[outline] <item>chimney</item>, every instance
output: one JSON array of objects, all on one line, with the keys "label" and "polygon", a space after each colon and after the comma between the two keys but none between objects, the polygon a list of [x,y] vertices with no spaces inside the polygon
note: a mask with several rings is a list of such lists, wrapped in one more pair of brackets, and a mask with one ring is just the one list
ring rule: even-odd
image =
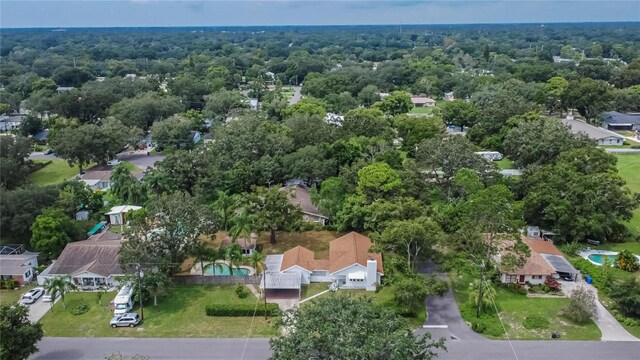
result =
[{"label": "chimney", "polygon": [[374,291],[376,290],[377,280],[377,262],[378,261],[369,259],[368,261],[367,259],[367,265],[366,290],[369,291]]}]

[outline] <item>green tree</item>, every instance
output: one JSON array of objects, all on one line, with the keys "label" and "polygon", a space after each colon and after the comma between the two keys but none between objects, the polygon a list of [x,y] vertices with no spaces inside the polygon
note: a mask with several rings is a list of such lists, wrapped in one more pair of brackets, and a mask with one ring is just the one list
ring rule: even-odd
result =
[{"label": "green tree", "polygon": [[563,310],[564,315],[575,322],[582,323],[597,316],[596,298],[593,292],[585,287],[579,286],[571,291],[569,298],[569,302]]},{"label": "green tree", "polygon": [[327,110],[335,113],[342,114],[350,110],[358,107],[358,103],[356,99],[352,96],[350,92],[345,91],[338,94],[332,93],[325,97],[325,100],[327,104]]},{"label": "green tree", "polygon": [[144,183],[137,180],[131,173],[128,167],[124,164],[119,164],[113,168],[112,174],[110,179],[111,181],[111,185],[110,190],[112,194],[123,202],[127,204],[142,205],[146,201],[147,195]]},{"label": "green tree", "polygon": [[365,136],[370,137],[379,136],[383,134],[387,128],[387,122],[382,111],[376,109],[358,108],[348,111],[345,115],[341,130],[348,134],[355,136]]},{"label": "green tree", "polygon": [[184,110],[184,105],[182,105],[178,98],[173,96],[163,96],[155,92],[146,92],[137,95],[132,98],[125,98],[114,104],[108,109],[108,113],[126,125],[140,128],[146,130],[150,128],[154,122],[165,119]]},{"label": "green tree", "polygon": [[212,94],[205,96],[205,105],[202,112],[207,116],[218,120],[219,121],[223,121],[235,111],[241,109],[248,108],[248,105],[245,101],[245,97],[238,92],[222,89]]},{"label": "green tree", "polygon": [[640,260],[632,253],[628,249],[624,249],[617,254],[614,263],[616,267],[622,270],[630,272],[634,272],[640,269]]},{"label": "green tree", "polygon": [[380,100],[380,92],[377,86],[373,85],[367,85],[356,95],[361,104],[366,107],[369,107]]},{"label": "green tree", "polygon": [[428,360],[436,357],[435,350],[443,346],[443,339],[433,343],[428,334],[416,338],[405,322],[390,310],[366,297],[359,298],[342,296],[333,296],[329,297],[321,297],[310,306],[297,308],[279,319],[278,325],[293,330],[287,334],[278,336],[270,340],[270,346],[273,353],[272,359],[306,360],[312,358],[338,358],[347,360],[364,359],[387,359],[391,353],[395,358]]},{"label": "green tree", "polygon": [[398,132],[398,136],[402,138],[402,150],[412,153],[415,153],[415,146],[424,140],[436,137],[443,134],[445,129],[444,124],[442,119],[438,117],[431,117],[427,118],[421,117],[410,117],[406,115],[398,115],[393,118],[394,125]]},{"label": "green tree", "polygon": [[24,187],[13,190],[8,190],[0,186],[0,227],[2,230],[3,237],[10,237],[21,243],[27,244],[31,238],[31,228],[37,216],[39,215],[47,208],[54,205],[59,193],[58,189],[53,187]]},{"label": "green tree", "polygon": [[334,160],[327,158],[323,147],[315,146],[306,146],[284,157],[283,164],[286,169],[286,173],[289,178],[298,178],[304,180],[308,185],[315,181],[322,180],[334,174],[335,174],[336,164]]},{"label": "green tree", "polygon": [[3,176],[0,176],[0,186],[9,189],[13,189],[25,183],[29,172],[30,160],[28,160],[31,151],[29,143],[27,139],[21,136],[0,136],[0,172]]},{"label": "green tree", "polygon": [[171,146],[177,148],[183,143],[187,143],[188,141],[187,137],[190,131],[194,130],[195,127],[192,120],[180,115],[175,115],[162,121],[156,122],[151,126],[150,131],[154,142],[155,142],[160,146]]},{"label": "green tree", "polygon": [[232,225],[229,232],[233,240],[235,241],[239,238],[244,238],[245,240],[249,240],[251,233],[255,230],[253,217],[246,212],[247,211],[242,211],[241,213],[235,216],[231,220]]},{"label": "green tree", "polygon": [[224,247],[222,249],[224,255],[224,259],[228,262],[228,266],[229,272],[232,276],[234,274],[233,270],[238,267],[238,264],[243,260],[242,249],[238,243],[236,242]]},{"label": "green tree", "polygon": [[59,294],[64,308],[66,310],[65,295],[72,290],[76,289],[76,287],[73,283],[70,276],[59,275],[54,277],[46,278],[44,288],[51,294],[54,300]]},{"label": "green tree", "polygon": [[38,351],[37,343],[41,340],[44,334],[41,323],[32,323],[28,317],[29,309],[21,305],[9,304],[4,304],[0,306],[0,334],[3,334],[0,338],[0,358],[8,360],[25,360]]},{"label": "green tree", "polygon": [[543,89],[545,98],[545,105],[547,109],[550,113],[557,110],[560,110],[560,116],[562,116],[562,111],[567,109],[564,102],[566,92],[569,86],[569,82],[564,78],[559,76],[556,76],[549,79],[546,83]]},{"label": "green tree", "polygon": [[60,192],[55,203],[55,207],[65,212],[65,214],[72,218],[74,217],[76,212],[80,210],[88,210],[92,215],[97,214],[103,215],[100,212],[104,205],[103,197],[101,192],[95,192],[88,186],[85,183],[78,180],[67,180],[60,187]]},{"label": "green tree", "polygon": [[610,296],[615,302],[616,306],[621,312],[627,316],[633,317],[640,320],[640,281],[636,278],[629,278],[618,282],[612,286]]},{"label": "green tree", "polygon": [[429,290],[425,279],[421,275],[415,276],[402,276],[393,283],[394,300],[397,306],[405,309],[410,313],[415,313],[419,308],[424,306],[424,301],[426,296],[429,295]]},{"label": "green tree", "polygon": [[323,101],[312,97],[305,97],[296,103],[288,107],[282,111],[283,116],[285,119],[295,115],[300,115],[319,116],[323,118],[327,115],[326,105]]},{"label": "green tree", "polygon": [[286,120],[285,124],[291,131],[291,137],[297,149],[309,145],[318,145],[324,143],[332,143],[336,137],[337,131],[336,127],[328,123],[324,120],[324,116],[310,115],[293,115]]},{"label": "green tree", "polygon": [[331,177],[324,180],[321,185],[319,193],[312,193],[312,198],[313,202],[323,213],[329,217],[330,221],[334,219],[341,208],[348,193],[348,187],[346,181],[340,177]]},{"label": "green tree", "polygon": [[588,78],[584,78],[569,82],[569,86],[565,92],[565,101],[569,107],[578,109],[578,111],[587,121],[592,123],[597,122],[602,112],[606,110],[612,98],[612,91],[610,85],[606,82],[602,80],[595,80]]},{"label": "green tree", "polygon": [[216,201],[211,205],[216,215],[217,220],[220,222],[220,229],[225,231],[229,230],[229,225],[231,224],[232,216],[237,206],[237,200],[235,196],[231,196],[225,191],[220,190],[216,190]]},{"label": "green tree", "polygon": [[394,115],[403,114],[409,112],[414,106],[411,100],[411,96],[405,92],[397,91],[393,92],[382,101],[379,105],[380,110],[389,115]]},{"label": "green tree", "polygon": [[472,126],[476,123],[478,116],[478,112],[475,104],[467,101],[458,99],[450,102],[445,102],[440,108],[440,114],[446,124],[457,124],[463,131],[465,126],[468,127]]},{"label": "green tree", "polygon": [[43,253],[50,258],[56,258],[62,251],[67,243],[77,239],[78,235],[78,228],[76,223],[60,209],[53,208],[49,208],[35,218],[35,221],[32,226],[32,231],[31,246]]},{"label": "green tree", "polygon": [[476,317],[479,317],[481,312],[488,308],[492,307],[494,300],[495,302],[496,293],[495,289],[489,279],[475,279],[469,286],[469,298],[473,305],[476,306]]},{"label": "green tree", "polygon": [[358,181],[357,188],[358,192],[370,198],[374,199],[386,196],[391,196],[397,194],[401,191],[402,181],[397,172],[386,163],[381,162],[377,162],[362,168],[358,173]]},{"label": "green tree", "polygon": [[157,300],[159,295],[167,293],[172,284],[171,278],[166,274],[162,272],[156,271],[145,271],[141,281],[141,285],[143,289],[143,297],[146,291],[149,295],[149,296],[153,298],[153,303],[156,307],[158,304]]},{"label": "green tree", "polygon": [[417,219],[394,221],[389,223],[381,234],[376,244],[381,246],[386,250],[402,256],[406,258],[408,267],[413,268],[415,261],[425,257],[430,254],[432,245],[438,242],[444,235],[438,224],[433,221],[426,218],[417,218]]},{"label": "green tree", "polygon": [[33,115],[29,115],[24,118],[20,124],[19,129],[20,134],[26,137],[31,135],[32,136],[43,130],[43,124],[41,119]]},{"label": "green tree", "polygon": [[289,200],[287,192],[281,190],[276,187],[270,188],[256,187],[254,192],[245,195],[248,204],[247,210],[256,217],[258,223],[270,232],[270,243],[276,244],[276,231],[296,228],[302,219],[300,209],[293,205]]}]

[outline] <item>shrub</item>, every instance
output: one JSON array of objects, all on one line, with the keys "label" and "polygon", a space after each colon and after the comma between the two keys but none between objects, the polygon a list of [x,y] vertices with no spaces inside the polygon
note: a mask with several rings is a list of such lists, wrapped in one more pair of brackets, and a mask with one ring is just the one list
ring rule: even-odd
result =
[{"label": "shrub", "polygon": [[572,291],[570,295],[570,301],[564,309],[563,312],[568,318],[579,323],[584,322],[596,315],[596,309],[595,296],[593,292],[581,286]]},{"label": "shrub", "polygon": [[630,251],[625,249],[620,252],[616,257],[614,262],[616,267],[625,271],[630,272],[634,272],[640,269],[640,265],[638,259]]},{"label": "shrub", "polygon": [[[504,333],[504,329],[498,317],[495,312],[489,312],[481,313],[480,317],[476,317],[476,308],[471,304],[464,304],[460,309],[462,315],[465,320],[471,324],[471,328],[476,332],[494,337],[501,337]],[[504,325],[508,328],[508,324]]]},{"label": "shrub", "polygon": [[503,287],[510,292],[521,295],[526,295],[527,291],[525,287],[520,284],[516,283],[511,283],[507,284],[504,284]]},{"label": "shrub", "polygon": [[568,243],[567,243],[561,246],[561,251],[571,256],[577,256],[578,254],[582,249],[582,245],[581,245],[576,241]]},{"label": "shrub", "polygon": [[7,280],[2,280],[0,283],[0,288],[5,289],[14,289],[19,286],[19,283],[14,279],[5,279]]},{"label": "shrub", "polygon": [[[238,317],[260,315],[264,315],[264,305],[260,304],[256,309],[256,304],[213,304],[205,306],[205,312],[207,316],[221,316]],[[277,304],[269,303],[266,310],[268,316],[278,316],[281,314]]]},{"label": "shrub", "polygon": [[523,326],[527,329],[544,329],[548,328],[549,324],[549,320],[541,316],[537,315],[534,315],[526,317],[525,318],[523,322]]},{"label": "shrub", "polygon": [[555,291],[560,291],[561,285],[553,276],[549,275],[548,275],[545,280],[545,285],[552,291],[557,292]]},{"label": "shrub", "polygon": [[69,311],[74,315],[81,315],[89,311],[90,307],[90,306],[83,301],[79,301],[71,306]]},{"label": "shrub", "polygon": [[247,291],[244,285],[242,284],[237,284],[235,288],[235,292],[237,296],[241,299],[246,298],[248,295]]}]

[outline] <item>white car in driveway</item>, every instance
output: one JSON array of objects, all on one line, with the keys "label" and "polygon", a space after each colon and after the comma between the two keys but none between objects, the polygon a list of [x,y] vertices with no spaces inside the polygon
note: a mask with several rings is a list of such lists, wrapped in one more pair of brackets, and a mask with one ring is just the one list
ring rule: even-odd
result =
[{"label": "white car in driveway", "polygon": [[21,300],[21,304],[25,305],[29,305],[35,303],[44,293],[45,292],[43,288],[39,287],[30,290],[22,296]]},{"label": "white car in driveway", "polygon": [[[43,302],[52,302],[54,299],[50,292],[49,291],[45,291],[45,293],[42,299]],[[60,293],[58,292],[55,293],[55,296],[56,300],[59,296],[60,298]]]},{"label": "white car in driveway", "polygon": [[122,162],[117,159],[113,159],[115,160],[111,160],[107,162],[107,165],[111,166],[115,166],[120,164]]}]

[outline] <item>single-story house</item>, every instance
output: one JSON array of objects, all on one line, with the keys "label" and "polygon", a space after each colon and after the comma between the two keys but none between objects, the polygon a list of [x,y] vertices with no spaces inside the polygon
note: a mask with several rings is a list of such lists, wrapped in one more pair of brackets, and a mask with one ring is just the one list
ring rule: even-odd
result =
[{"label": "single-story house", "polygon": [[515,241],[504,241],[503,247],[499,254],[495,257],[500,273],[500,279],[502,283],[516,283],[523,284],[528,283],[534,285],[544,283],[547,276],[556,274],[554,270],[545,260],[542,256],[530,248],[530,254],[523,265],[516,269],[506,269],[501,262],[501,258],[507,254],[509,250],[513,245]]},{"label": "single-story house", "polygon": [[15,115],[11,116],[3,115],[4,116],[0,116],[0,131],[7,131],[17,129],[20,125],[22,121],[23,117],[20,115]]},{"label": "single-story house", "polygon": [[260,285],[263,289],[265,280],[267,284],[266,289],[267,298],[271,292],[290,292],[292,297],[299,296],[300,285],[312,282],[321,282],[334,283],[343,288],[356,289],[365,289],[373,292],[384,274],[381,253],[373,253],[369,252],[372,245],[371,241],[365,236],[355,232],[351,232],[330,242],[329,247],[329,255],[327,259],[315,259],[315,252],[301,246],[297,246],[280,255],[268,255],[265,261],[266,272]]},{"label": "single-story house", "polygon": [[[83,182],[87,185],[93,190],[98,190],[105,191],[111,188],[111,180],[112,170],[104,170],[104,167],[100,167],[85,171],[85,173],[79,176],[79,180]],[[132,171],[131,174],[136,180],[140,180],[143,176],[143,172],[137,171]]]},{"label": "single-story house", "polygon": [[107,218],[108,223],[111,225],[122,225],[126,223],[126,213],[130,211],[137,211],[143,208],[139,206],[129,205],[122,205],[120,206],[116,206],[111,208],[109,212],[105,214]]},{"label": "single-story house", "polygon": [[[237,237],[236,241],[242,250],[243,256],[251,256],[255,250],[258,237],[257,233],[251,233],[250,238],[251,239],[247,239],[243,237]],[[228,236],[223,238],[222,243],[223,246],[228,246],[232,244],[233,240]]]},{"label": "single-story house", "polygon": [[12,279],[17,281],[19,285],[24,285],[30,283],[34,276],[34,268],[38,266],[38,262],[37,258],[39,253],[25,251],[23,245],[4,245],[0,250],[0,279],[3,280]]},{"label": "single-story house", "polygon": [[300,208],[303,216],[303,220],[307,222],[322,224],[323,226],[327,224],[329,217],[325,215],[312,203],[310,189],[304,185],[297,184],[285,187],[289,194],[289,199],[290,203]]},{"label": "single-story house", "polygon": [[598,146],[617,145],[623,145],[624,141],[623,137],[609,130],[590,125],[583,121],[574,119],[571,115],[566,118],[561,120],[563,124],[569,127],[569,129],[574,135],[583,134],[596,142]]},{"label": "single-story house", "polygon": [[60,86],[58,86],[56,90],[59,94],[60,93],[72,90],[74,89],[74,87]]},{"label": "single-story house", "polygon": [[571,275],[574,279],[578,278],[579,273],[564,257],[561,251],[551,241],[541,238],[526,237],[522,239],[525,241],[532,251],[540,255],[549,265],[553,269],[555,274],[562,275]]},{"label": "single-story house", "polygon": [[423,94],[419,94],[421,95],[411,97],[411,100],[415,107],[432,107],[436,105],[436,101],[430,98],[426,97],[427,96]]},{"label": "single-story house", "polygon": [[57,276],[70,276],[74,284],[83,289],[91,290],[100,287],[110,288],[119,285],[118,278],[124,275],[118,261],[118,253],[123,242],[122,235],[107,231],[92,236],[87,240],[74,242],[67,244],[58,259],[38,276],[38,284],[43,285],[46,279]]},{"label": "single-story house", "polygon": [[338,126],[342,126],[342,125],[344,121],[344,116],[329,112],[330,113],[327,113],[324,119],[328,124],[330,124]]},{"label": "single-story house", "polygon": [[452,101],[455,100],[454,93],[453,91],[449,92],[445,92],[444,95],[444,99],[448,101]]},{"label": "single-story house", "polygon": [[613,111],[611,112],[604,112],[602,119],[602,127],[606,129],[611,130],[627,131],[636,130],[640,131],[640,114],[625,114]]}]

